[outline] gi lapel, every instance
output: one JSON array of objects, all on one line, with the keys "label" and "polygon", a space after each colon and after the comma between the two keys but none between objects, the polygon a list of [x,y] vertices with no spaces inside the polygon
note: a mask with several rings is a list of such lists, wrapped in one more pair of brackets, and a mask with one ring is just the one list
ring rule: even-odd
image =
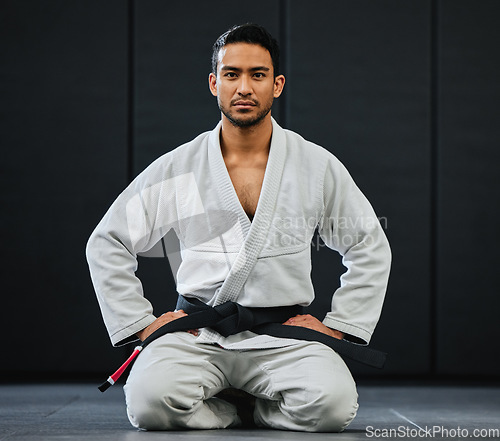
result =
[{"label": "gi lapel", "polygon": [[225,281],[217,294],[213,306],[221,304],[227,301],[237,301],[238,296],[255,264],[265,242],[273,218],[286,156],[286,142],[284,130],[272,119],[273,129],[270,151],[260,196],[253,222],[249,221],[239,201],[231,181],[221,153],[219,136],[221,124],[211,133],[209,143],[209,160],[219,189],[221,197],[227,208],[237,213],[245,235],[245,240],[235,261]]}]

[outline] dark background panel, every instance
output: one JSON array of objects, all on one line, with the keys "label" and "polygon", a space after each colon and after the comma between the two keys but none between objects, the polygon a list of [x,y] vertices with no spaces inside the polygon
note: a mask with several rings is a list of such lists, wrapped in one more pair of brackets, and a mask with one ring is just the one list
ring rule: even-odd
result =
[{"label": "dark background panel", "polygon": [[[385,228],[393,250],[393,266],[389,289],[382,317],[372,341],[374,346],[387,350],[391,355],[384,373],[418,374],[429,373],[430,353],[429,341],[430,323],[429,261],[430,251],[430,155],[429,132],[430,69],[429,60],[430,34],[430,1],[382,1],[358,0],[349,2],[337,1],[291,2],[287,84],[289,128],[330,150],[345,164],[362,190],[373,205]],[[326,295],[338,286],[337,275],[340,269],[337,256],[323,249],[313,254],[315,284],[317,294]],[[375,372],[356,367],[355,371],[370,374]],[[328,270],[328,265],[334,265],[336,274]]]},{"label": "dark background panel", "polygon": [[85,244],[92,230],[126,181],[126,57],[127,16],[124,1],[53,1],[2,1],[0,9],[1,83],[0,132],[2,151],[1,169],[2,297],[0,320],[4,340],[1,370],[9,372],[90,372],[114,367],[123,354],[112,352],[92,289],[85,258]]},{"label": "dark background panel", "polygon": [[[195,8],[192,2],[166,2],[162,0],[149,0],[135,3],[134,38],[135,61],[134,78],[134,112],[133,175],[137,174],[156,158],[182,144],[191,140],[199,134],[214,128],[220,119],[220,114],[215,97],[211,95],[208,86],[208,76],[211,70],[212,45],[221,34],[234,25],[253,21],[264,26],[278,39],[280,34],[280,1],[270,2],[263,0],[250,3],[241,3],[236,6],[234,2],[225,0],[217,3],[217,9],[210,2],[197,2]],[[138,275],[143,281],[145,292],[159,314],[175,306],[176,296],[175,285],[167,259],[141,258]],[[272,115],[279,119],[279,106],[274,106]]]},{"label": "dark background panel", "polygon": [[495,353],[500,336],[499,316],[500,306],[498,271],[500,267],[499,240],[497,230],[500,217],[500,182],[498,169],[500,162],[500,115],[498,108],[500,101],[500,25],[500,2],[487,0],[475,1],[440,1],[440,62],[439,163],[439,210],[438,237],[439,241],[437,322],[438,326],[438,371],[442,374],[480,374],[499,375],[498,357]]}]

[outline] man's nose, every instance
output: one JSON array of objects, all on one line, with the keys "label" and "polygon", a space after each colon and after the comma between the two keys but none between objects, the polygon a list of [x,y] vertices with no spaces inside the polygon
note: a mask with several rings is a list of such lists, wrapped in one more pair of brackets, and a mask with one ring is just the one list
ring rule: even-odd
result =
[{"label": "man's nose", "polygon": [[245,76],[242,76],[239,83],[238,92],[241,95],[248,95],[252,93],[252,91],[251,82],[249,78]]}]

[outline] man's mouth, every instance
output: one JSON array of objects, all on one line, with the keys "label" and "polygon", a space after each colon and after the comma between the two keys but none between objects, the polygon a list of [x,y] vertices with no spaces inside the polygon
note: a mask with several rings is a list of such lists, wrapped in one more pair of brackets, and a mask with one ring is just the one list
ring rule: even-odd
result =
[{"label": "man's mouth", "polygon": [[246,108],[252,107],[256,106],[256,103],[252,101],[243,100],[239,100],[233,103],[233,105],[237,107]]}]

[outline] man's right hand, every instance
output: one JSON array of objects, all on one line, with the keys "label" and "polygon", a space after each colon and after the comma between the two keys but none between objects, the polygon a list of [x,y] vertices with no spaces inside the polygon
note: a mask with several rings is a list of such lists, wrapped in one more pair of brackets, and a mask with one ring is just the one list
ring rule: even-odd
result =
[{"label": "man's right hand", "polygon": [[[159,317],[152,323],[147,327],[135,334],[142,342],[150,335],[155,331],[165,324],[182,317],[187,316],[187,315],[182,309],[177,311],[169,312],[165,313]],[[200,330],[188,330],[187,332],[193,335],[198,336]]]}]

